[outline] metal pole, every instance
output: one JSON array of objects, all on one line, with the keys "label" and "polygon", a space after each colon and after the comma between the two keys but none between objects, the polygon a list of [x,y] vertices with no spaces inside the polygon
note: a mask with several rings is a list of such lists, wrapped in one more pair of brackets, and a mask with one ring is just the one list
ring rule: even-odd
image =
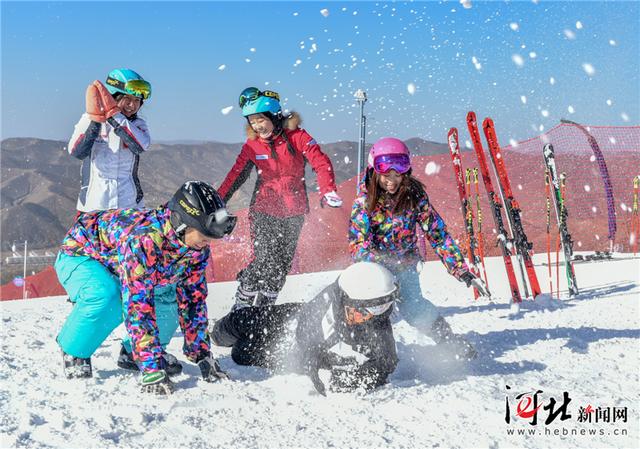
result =
[{"label": "metal pole", "polygon": [[366,118],[364,115],[364,104],[367,100],[366,93],[362,89],[358,89],[354,95],[360,107],[359,130],[358,155],[357,170],[357,180],[356,191],[359,187],[360,183],[360,175],[364,168],[364,154],[365,140]]},{"label": "metal pole", "polygon": [[27,255],[27,240],[25,240],[24,243],[24,252],[23,273],[23,299],[26,299],[26,275]]}]

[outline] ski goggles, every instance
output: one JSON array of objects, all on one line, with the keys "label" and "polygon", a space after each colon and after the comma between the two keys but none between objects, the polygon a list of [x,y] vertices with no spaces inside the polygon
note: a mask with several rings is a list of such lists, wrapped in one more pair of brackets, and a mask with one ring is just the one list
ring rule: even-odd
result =
[{"label": "ski goggles", "polygon": [[151,95],[151,86],[149,82],[140,79],[123,82],[111,77],[107,77],[106,83],[116,88],[129,94],[145,100],[149,99]]},{"label": "ski goggles", "polygon": [[253,87],[249,87],[242,91],[239,97],[239,105],[242,109],[247,103],[254,101],[262,96],[270,98],[275,98],[279,103],[280,99],[279,94],[276,92],[267,90],[261,91],[257,88]]},{"label": "ski goggles", "polygon": [[352,325],[361,324],[368,321],[374,317],[381,315],[388,311],[393,304],[393,300],[379,305],[366,307],[350,306],[344,305],[345,313],[345,320],[348,325]]},{"label": "ski goggles", "polygon": [[213,213],[209,214],[205,222],[205,226],[206,234],[215,238],[221,238],[231,233],[236,225],[237,217],[228,214],[226,209],[220,209]]},{"label": "ski goggles", "polygon": [[394,170],[400,174],[407,173],[411,168],[411,164],[410,157],[406,154],[389,154],[385,155],[381,155],[376,157],[374,161],[374,169],[377,174],[385,174],[392,170]]}]

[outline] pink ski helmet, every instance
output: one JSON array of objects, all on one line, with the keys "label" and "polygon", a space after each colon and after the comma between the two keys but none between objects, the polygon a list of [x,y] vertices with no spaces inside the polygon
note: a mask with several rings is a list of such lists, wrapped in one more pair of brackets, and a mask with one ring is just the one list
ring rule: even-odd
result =
[{"label": "pink ski helmet", "polygon": [[368,157],[368,168],[372,168],[379,174],[383,174],[388,172],[393,169],[401,174],[407,173],[411,169],[410,154],[408,147],[399,139],[391,137],[380,138],[371,148]]}]

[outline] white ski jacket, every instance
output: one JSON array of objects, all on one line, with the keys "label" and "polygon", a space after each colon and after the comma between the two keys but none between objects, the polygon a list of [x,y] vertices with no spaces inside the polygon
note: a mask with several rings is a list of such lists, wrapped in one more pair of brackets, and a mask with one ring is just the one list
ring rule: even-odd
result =
[{"label": "white ski jacket", "polygon": [[121,113],[116,114],[105,123],[93,122],[85,112],[80,119],[68,144],[69,154],[83,161],[81,172],[81,188],[77,204],[77,210],[83,212],[122,208],[144,208],[143,195],[138,176],[139,155],[150,147],[150,136],[146,122],[140,118],[128,119]]}]

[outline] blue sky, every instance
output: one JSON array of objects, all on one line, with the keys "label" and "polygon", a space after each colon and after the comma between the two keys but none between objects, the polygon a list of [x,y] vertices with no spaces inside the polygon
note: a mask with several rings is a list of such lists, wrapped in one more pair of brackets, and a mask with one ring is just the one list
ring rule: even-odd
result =
[{"label": "blue sky", "polygon": [[140,113],[148,120],[153,140],[215,140],[235,143],[244,140],[243,121],[237,106],[238,92],[250,85],[279,91],[285,108],[301,112],[306,129],[320,141],[357,140],[357,108],[352,95],[358,87],[367,91],[368,142],[386,135],[423,138],[444,143],[449,126],[465,129],[465,113],[472,108],[480,117],[493,116],[502,141],[527,139],[555,125],[562,117],[593,125],[638,125],[640,113],[640,6],[640,2],[470,2],[466,6],[457,1],[398,3],[370,2],[110,2],[2,2],[2,137],[37,137],[67,140],[84,107],[84,89],[94,79],[104,79],[111,68],[130,66],[153,84],[153,96]]}]

